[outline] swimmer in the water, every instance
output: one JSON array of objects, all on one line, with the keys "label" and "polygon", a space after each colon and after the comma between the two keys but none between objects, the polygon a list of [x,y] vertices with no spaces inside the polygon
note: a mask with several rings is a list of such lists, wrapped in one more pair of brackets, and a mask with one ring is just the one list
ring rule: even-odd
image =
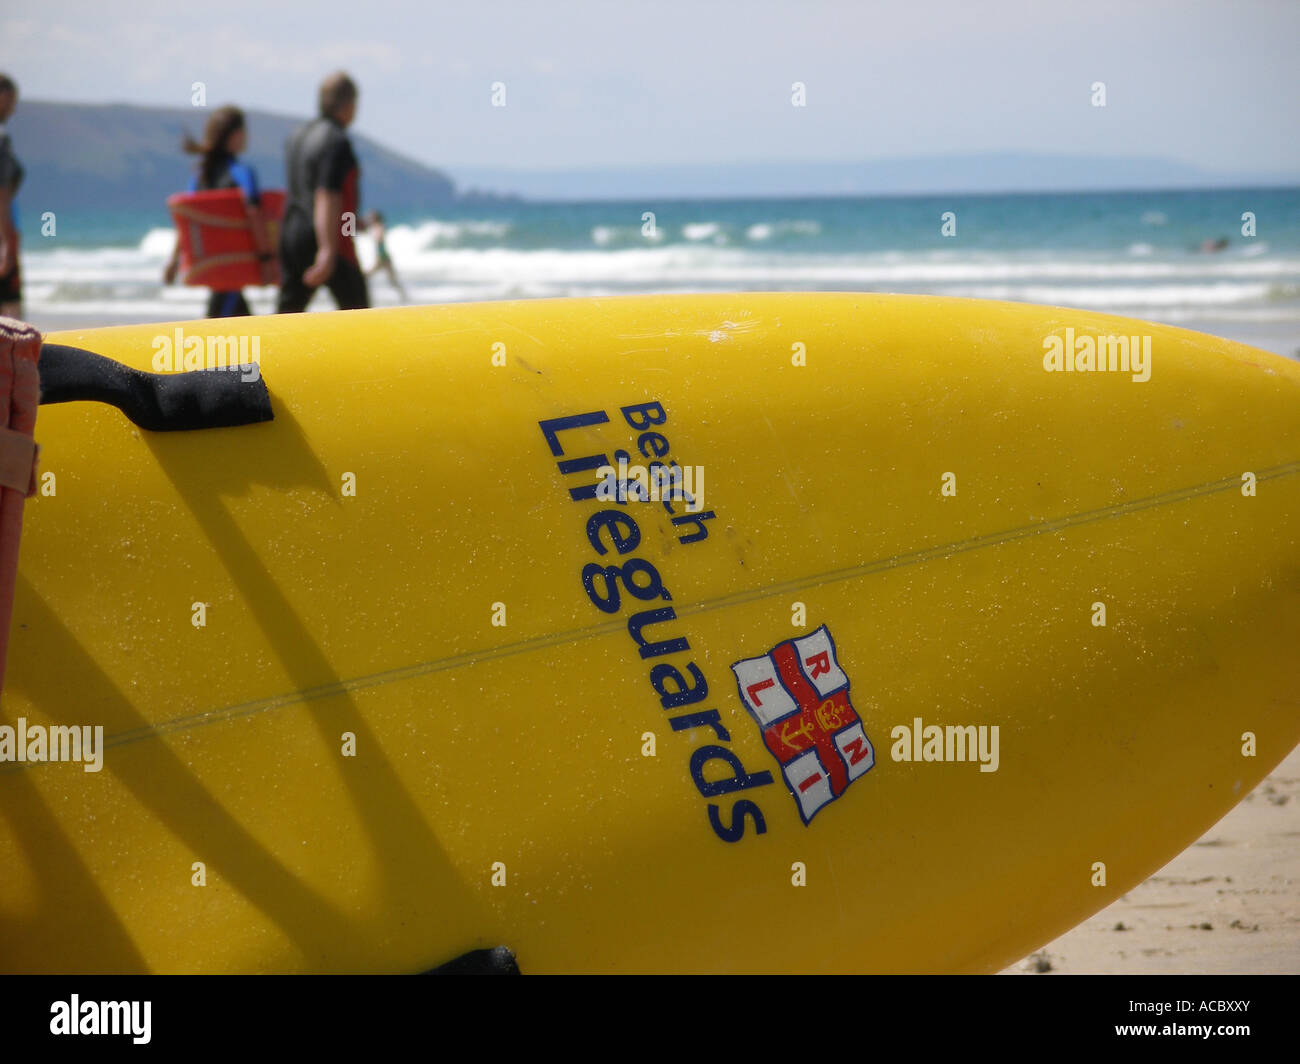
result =
[{"label": "swimmer in the water", "polygon": [[376,262],[368,272],[368,277],[381,269],[385,271],[390,281],[399,294],[403,302],[409,302],[407,295],[396,274],[394,265],[385,245],[385,226],[382,214],[378,211],[372,209],[366,213],[363,220],[365,231],[370,233],[375,242],[376,252]]}]

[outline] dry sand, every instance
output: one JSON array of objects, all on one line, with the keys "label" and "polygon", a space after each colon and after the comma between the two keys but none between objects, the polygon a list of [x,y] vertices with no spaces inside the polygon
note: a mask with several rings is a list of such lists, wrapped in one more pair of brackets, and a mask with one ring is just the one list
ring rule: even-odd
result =
[{"label": "dry sand", "polygon": [[1071,974],[1300,974],[1300,751],[1298,747],[1250,794],[1191,847],[1118,901],[1029,957],[1005,970],[1006,974],[1036,973],[1050,963],[1050,971]]}]

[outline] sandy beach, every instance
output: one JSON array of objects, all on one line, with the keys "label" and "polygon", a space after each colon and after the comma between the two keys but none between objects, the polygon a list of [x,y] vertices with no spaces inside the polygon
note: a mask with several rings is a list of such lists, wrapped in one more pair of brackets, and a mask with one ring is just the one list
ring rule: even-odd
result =
[{"label": "sandy beach", "polygon": [[1103,911],[1010,968],[1004,974],[1300,974],[1300,747],[1235,808],[1169,864]]}]

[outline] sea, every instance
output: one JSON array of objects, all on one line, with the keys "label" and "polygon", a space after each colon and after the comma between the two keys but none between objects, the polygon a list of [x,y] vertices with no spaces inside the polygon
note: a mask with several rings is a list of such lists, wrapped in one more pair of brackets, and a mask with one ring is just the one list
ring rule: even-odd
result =
[{"label": "sea", "polygon": [[[1091,309],[1181,326],[1243,341],[1288,357],[1300,357],[1300,188],[1033,194],[554,202],[496,201],[461,204],[434,211],[387,210],[387,245],[410,304],[654,293],[749,291],[849,291],[929,294]],[[50,234],[20,200],[26,315],[43,330],[195,318],[204,314],[206,289],[163,286],[161,275],[175,238],[165,211],[59,213]],[[396,306],[404,301],[381,274],[370,281],[374,306]],[[245,290],[256,313],[273,310],[273,289]],[[373,261],[374,249],[363,235],[358,242],[363,265]],[[328,293],[321,292],[311,309],[331,309]]]}]

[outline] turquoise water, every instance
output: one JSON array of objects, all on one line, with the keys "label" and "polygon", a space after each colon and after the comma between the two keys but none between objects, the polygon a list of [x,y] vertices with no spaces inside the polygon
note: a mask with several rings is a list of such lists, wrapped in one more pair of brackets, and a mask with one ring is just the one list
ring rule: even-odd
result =
[{"label": "turquoise water", "polygon": [[[1241,213],[1255,211],[1259,238],[1277,249],[1300,253],[1300,189],[1244,190],[801,199],[636,201],[587,203],[511,203],[453,206],[438,210],[436,220],[400,211],[389,215],[390,224],[416,225],[427,220],[507,223],[504,230],[494,227],[461,235],[462,246],[497,246],[524,250],[632,247],[641,244],[642,212],[652,211],[668,242],[683,240],[682,226],[716,222],[724,243],[744,247],[752,227],[790,222],[764,239],[765,246],[796,251],[837,253],[968,249],[985,251],[1064,250],[1124,253],[1137,242],[1161,252],[1194,251],[1203,240],[1224,237],[1241,244]],[[32,250],[45,245],[79,248],[136,246],[151,229],[170,225],[166,210],[115,213],[73,212],[59,216],[57,241],[42,240],[37,213],[20,210],[24,239]],[[945,210],[957,213],[956,237],[941,236],[939,219]],[[612,230],[610,243],[593,244],[593,233],[603,227]]]},{"label": "turquoise water", "polygon": [[[1218,331],[1290,353],[1300,344],[1300,188],[1203,191],[851,198],[467,204],[423,214],[391,213],[388,246],[412,302],[606,295],[640,292],[756,290],[850,290],[924,293],[1083,307]],[[54,238],[40,235],[38,219],[21,206],[28,314],[39,323],[172,320],[202,313],[203,290],[161,287],[159,277],[173,240],[165,212],[61,215]],[[394,305],[398,294],[381,278],[372,284],[376,305]],[[249,290],[255,310],[269,310],[273,293]],[[1242,234],[1244,212],[1254,212],[1255,236]],[[943,235],[944,212],[954,213],[955,234]],[[1222,251],[1201,250],[1205,241],[1227,241]],[[361,239],[363,263],[373,250]]]}]

